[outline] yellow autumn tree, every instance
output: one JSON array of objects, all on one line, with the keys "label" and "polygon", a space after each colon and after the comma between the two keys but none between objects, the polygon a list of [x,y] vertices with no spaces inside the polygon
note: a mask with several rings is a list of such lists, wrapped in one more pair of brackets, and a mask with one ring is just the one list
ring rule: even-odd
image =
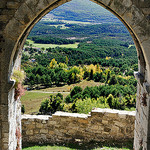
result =
[{"label": "yellow autumn tree", "polygon": [[90,73],[92,69],[93,70],[93,74],[95,74],[96,70],[96,67],[92,64],[88,66],[88,70]]},{"label": "yellow autumn tree", "polygon": [[49,66],[51,69],[56,68],[58,65],[56,60],[54,59],[56,58],[53,58],[50,63]]},{"label": "yellow autumn tree", "polygon": [[96,72],[100,73],[101,72],[100,65],[99,64],[95,65],[96,71]]},{"label": "yellow autumn tree", "polygon": [[67,65],[64,63],[59,63],[58,67],[59,65],[59,68],[63,69],[67,68]]}]

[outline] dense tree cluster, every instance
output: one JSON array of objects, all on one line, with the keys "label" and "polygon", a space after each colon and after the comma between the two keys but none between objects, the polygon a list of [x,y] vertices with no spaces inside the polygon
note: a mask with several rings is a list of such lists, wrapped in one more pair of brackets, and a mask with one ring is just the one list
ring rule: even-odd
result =
[{"label": "dense tree cluster", "polygon": [[50,94],[50,98],[48,99],[43,100],[41,103],[41,105],[39,111],[40,113],[46,115],[44,114],[48,114],[51,115],[57,111],[58,111],[62,110],[63,106],[62,103],[63,99],[63,95],[59,93],[55,96],[51,95]]},{"label": "dense tree cluster", "polygon": [[[123,110],[127,110],[131,109],[132,111],[135,107],[136,103],[136,94],[135,96],[136,91],[133,85],[124,86],[120,85],[110,85],[112,86],[106,85],[101,85],[103,86],[90,87],[86,87],[84,90],[80,87],[76,86],[72,89],[70,93],[64,100],[64,103],[63,100],[62,96],[59,92],[53,99],[52,97],[54,96],[50,96],[50,99],[45,99],[47,100],[42,101],[39,112],[40,111],[43,114],[52,113],[50,114],[54,113],[59,110],[63,111],[74,112],[83,113],[87,113],[91,111],[93,107],[108,108],[118,109]],[[59,97],[57,96],[60,95]]]},{"label": "dense tree cluster", "polygon": [[76,43],[74,41],[60,38],[56,38],[48,36],[34,36],[30,39],[36,43],[45,44],[59,44],[57,45],[66,44],[71,44]]},{"label": "dense tree cluster", "polygon": [[105,66],[121,67],[126,64],[126,65],[130,66],[136,64],[137,64],[137,57],[136,50],[134,46],[130,46],[125,42],[120,41],[116,40],[112,40],[108,39],[109,40],[98,39],[100,40],[93,40],[92,43],[88,43],[84,42],[79,44],[77,48],[63,48],[59,47],[53,48],[47,48],[47,49],[43,51],[36,48],[28,47],[25,48],[25,51],[28,51],[29,54],[25,53],[23,55],[23,59],[22,57],[23,64],[30,59],[34,58],[38,64],[42,65],[43,66],[47,66],[54,57],[58,62],[60,62],[65,63],[66,59],[67,56],[68,58],[68,65],[70,66],[84,64],[95,64],[99,63],[100,65]]},{"label": "dense tree cluster", "polygon": [[94,80],[95,82],[99,82],[104,83],[110,85],[118,84],[123,85],[132,85],[136,86],[136,81],[134,77],[133,76],[133,69],[127,67],[129,66],[125,65],[121,67],[122,68],[116,67],[108,68],[102,67],[98,64],[94,65],[93,64],[89,65],[85,65],[68,67],[65,63],[59,63],[54,59],[52,59],[48,66],[45,67],[40,65],[30,66],[26,67],[25,65],[24,69],[27,77],[25,81],[25,84],[29,85],[32,89],[32,87],[37,85],[37,87],[41,86],[50,87],[53,85],[60,86],[66,84],[70,84],[77,83],[84,79],[85,80]]}]

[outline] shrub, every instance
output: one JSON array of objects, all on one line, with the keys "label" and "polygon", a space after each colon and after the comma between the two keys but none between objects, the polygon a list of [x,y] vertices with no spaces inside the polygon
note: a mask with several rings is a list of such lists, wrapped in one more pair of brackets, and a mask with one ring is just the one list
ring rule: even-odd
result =
[{"label": "shrub", "polygon": [[57,111],[64,109],[63,108],[62,102],[63,100],[58,95],[61,95],[59,94],[58,93],[57,96],[50,95],[50,99],[46,99],[42,101],[39,111],[42,113],[40,114],[50,114],[50,115],[56,112]]},{"label": "shrub", "polygon": [[86,113],[86,114],[90,112],[92,112],[90,111],[94,108],[109,108],[109,107],[107,103],[104,103],[102,104],[100,99],[96,99],[98,100],[94,99],[88,98],[83,100],[79,99],[77,100],[75,104],[76,105],[76,109],[78,113]]},{"label": "shrub", "polygon": [[73,100],[70,95],[67,95],[67,96],[64,101],[67,103],[72,103],[73,101]]},{"label": "shrub", "polygon": [[118,82],[115,75],[113,75],[110,79],[108,83],[109,85],[113,85],[118,83]]},{"label": "shrub", "polygon": [[78,86],[76,86],[71,90],[70,94],[71,98],[75,95],[82,92],[82,88]]},{"label": "shrub", "polygon": [[25,75],[24,71],[16,70],[14,70],[13,73],[14,74],[10,77],[16,81],[15,86],[17,87],[19,83],[22,83],[23,82],[25,78]]},{"label": "shrub", "polygon": [[23,104],[21,107],[21,111],[24,115],[25,111],[25,106]]},{"label": "shrub", "polygon": [[19,97],[23,95],[24,95],[25,90],[22,85],[23,80],[24,82],[25,77],[25,73],[22,71],[18,70],[14,70],[13,75],[10,77],[16,81],[15,84],[14,88],[15,86],[15,90],[14,99],[17,100],[18,98]]},{"label": "shrub", "polygon": [[64,103],[63,107],[63,111],[68,112],[72,113],[70,112],[72,112],[72,107],[73,103],[66,104]]},{"label": "shrub", "polygon": [[63,95],[61,93],[57,93],[56,96],[56,97],[60,97],[62,101],[63,99]]},{"label": "shrub", "polygon": [[50,112],[50,100],[48,99],[46,99],[42,101],[40,107],[39,112],[41,112],[41,114],[48,114],[46,113]]}]

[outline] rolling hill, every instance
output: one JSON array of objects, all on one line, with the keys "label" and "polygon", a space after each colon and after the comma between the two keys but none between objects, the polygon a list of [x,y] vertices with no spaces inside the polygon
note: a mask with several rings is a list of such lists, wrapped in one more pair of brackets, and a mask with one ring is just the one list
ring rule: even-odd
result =
[{"label": "rolling hill", "polygon": [[63,20],[80,21],[86,22],[101,23],[118,23],[120,22],[118,18],[116,17],[111,13],[107,10],[93,2],[92,2],[89,0],[71,0],[73,1],[64,4],[53,10],[46,16],[44,17],[50,17],[50,16],[54,19]]}]

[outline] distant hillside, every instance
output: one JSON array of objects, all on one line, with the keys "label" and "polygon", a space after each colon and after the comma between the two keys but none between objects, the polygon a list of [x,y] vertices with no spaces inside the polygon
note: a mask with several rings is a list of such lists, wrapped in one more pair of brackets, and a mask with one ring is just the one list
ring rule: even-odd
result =
[{"label": "distant hillside", "polygon": [[53,19],[65,20],[80,21],[87,22],[87,21],[99,23],[111,23],[111,22],[115,23],[119,23],[120,21],[111,13],[102,7],[93,2],[92,2],[89,0],[73,0],[70,2],[66,3],[51,11],[48,16],[53,16]]}]

